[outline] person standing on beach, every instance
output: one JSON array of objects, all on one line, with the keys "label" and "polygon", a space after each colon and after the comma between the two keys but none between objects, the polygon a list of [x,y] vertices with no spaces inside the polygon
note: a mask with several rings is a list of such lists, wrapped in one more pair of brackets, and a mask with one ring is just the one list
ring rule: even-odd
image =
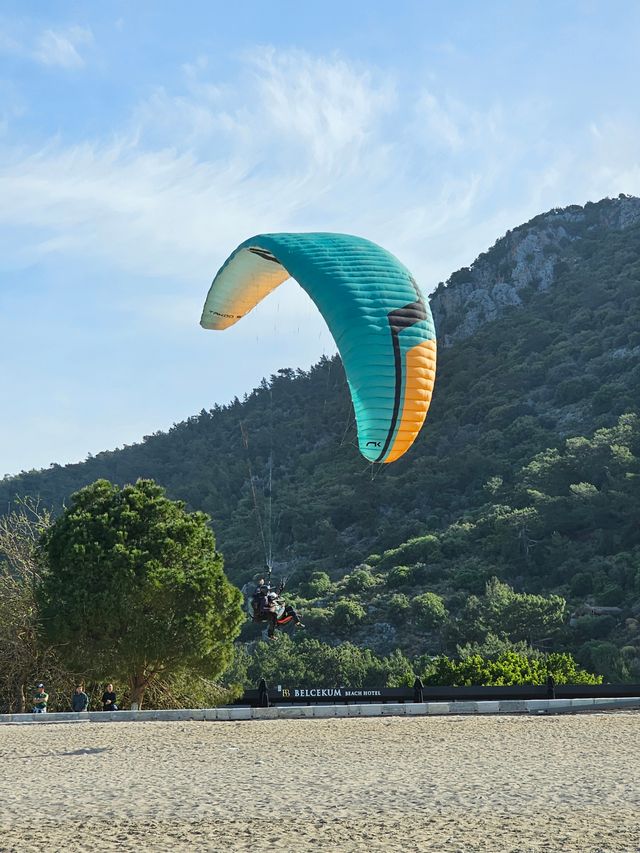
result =
[{"label": "person standing on beach", "polygon": [[89,702],[88,696],[83,690],[81,685],[77,685],[72,698],[72,712],[83,712],[87,710]]},{"label": "person standing on beach", "polygon": [[106,685],[106,689],[102,697],[103,711],[117,711],[118,709],[116,702],[116,694],[113,688],[113,684],[110,683]]},{"label": "person standing on beach", "polygon": [[32,713],[47,713],[48,695],[45,691],[43,683],[39,683],[37,686],[36,692],[33,697],[33,704]]}]

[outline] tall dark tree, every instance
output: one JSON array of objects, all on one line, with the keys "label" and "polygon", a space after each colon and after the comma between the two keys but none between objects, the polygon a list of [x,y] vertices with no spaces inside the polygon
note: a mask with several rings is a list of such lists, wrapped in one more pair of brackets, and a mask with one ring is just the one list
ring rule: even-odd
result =
[{"label": "tall dark tree", "polygon": [[157,677],[188,670],[214,678],[224,670],[230,659],[233,642],[243,621],[240,592],[228,582],[206,514],[186,512],[183,502],[168,500],[163,489],[150,479],[120,488],[105,480],[99,480],[74,494],[68,507],[43,537],[43,549],[49,566],[38,588],[45,634],[58,647],[63,658],[79,672],[102,677],[126,679],[130,686],[132,702],[141,707],[145,690]]}]

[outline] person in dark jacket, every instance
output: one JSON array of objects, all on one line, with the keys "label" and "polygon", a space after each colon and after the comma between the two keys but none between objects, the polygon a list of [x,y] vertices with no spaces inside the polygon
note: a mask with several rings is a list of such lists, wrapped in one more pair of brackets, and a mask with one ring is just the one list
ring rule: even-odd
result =
[{"label": "person in dark jacket", "polygon": [[108,683],[102,697],[103,711],[117,711],[118,709],[116,702],[116,694],[113,688],[113,684]]},{"label": "person in dark jacket", "polygon": [[72,712],[83,712],[87,710],[89,702],[88,696],[83,690],[81,685],[77,685],[72,698]]},{"label": "person in dark jacket", "polygon": [[254,620],[257,621],[260,614],[260,601],[262,593],[261,591],[264,586],[269,587],[265,584],[264,577],[260,576],[257,579],[257,585],[251,597],[251,602]]},{"label": "person in dark jacket", "polygon": [[264,621],[268,622],[268,629],[267,633],[269,638],[273,640],[277,622],[276,607],[269,595],[270,591],[268,585],[262,585],[257,592],[256,597],[256,608],[257,612],[255,617],[256,621]]}]

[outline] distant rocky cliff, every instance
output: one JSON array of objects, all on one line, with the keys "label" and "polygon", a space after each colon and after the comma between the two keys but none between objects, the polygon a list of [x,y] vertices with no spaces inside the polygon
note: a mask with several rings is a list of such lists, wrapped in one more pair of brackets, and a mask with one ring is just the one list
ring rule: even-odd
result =
[{"label": "distant rocky cliff", "polygon": [[430,299],[440,345],[447,346],[471,335],[484,323],[498,317],[506,307],[521,305],[528,292],[548,289],[553,282],[557,265],[568,258],[572,244],[586,233],[597,231],[620,231],[640,223],[640,199],[629,195],[580,206],[574,205],[561,209],[553,209],[510,231],[496,242],[492,248],[479,256],[470,268],[464,268],[453,274],[446,284],[440,284]]}]

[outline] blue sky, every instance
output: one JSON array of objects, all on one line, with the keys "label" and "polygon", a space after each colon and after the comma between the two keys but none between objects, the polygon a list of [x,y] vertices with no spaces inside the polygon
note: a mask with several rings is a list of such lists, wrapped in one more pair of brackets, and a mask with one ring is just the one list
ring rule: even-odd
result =
[{"label": "blue sky", "polygon": [[508,229],[551,207],[640,191],[640,5],[634,2],[367,2],[118,2],[4,2],[0,6],[0,474],[84,459],[87,454],[133,442],[203,409],[242,394],[281,366],[307,367],[335,347],[315,309],[294,282],[285,284],[239,324],[224,333],[204,332],[197,322],[212,275],[236,245],[254,232],[286,230],[337,230],[364,235],[390,249],[410,267],[426,292],[477,256]]}]

